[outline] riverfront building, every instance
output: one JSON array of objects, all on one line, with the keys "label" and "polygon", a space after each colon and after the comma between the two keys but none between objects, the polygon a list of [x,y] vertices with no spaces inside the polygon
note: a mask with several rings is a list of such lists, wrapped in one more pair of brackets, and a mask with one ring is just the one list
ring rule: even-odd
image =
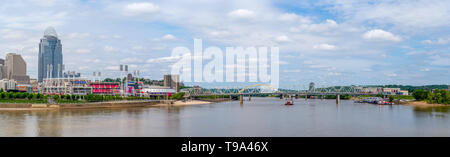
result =
[{"label": "riverfront building", "polygon": [[26,74],[27,68],[26,62],[24,60],[21,56],[21,55],[13,53],[8,53],[6,57],[6,61],[4,66],[6,66],[6,77],[10,80],[14,80],[18,82],[16,83],[23,84],[29,84],[30,80],[29,76]]},{"label": "riverfront building", "polygon": [[168,95],[175,93],[176,93],[175,89],[169,88],[170,87],[154,86],[144,86],[143,90],[142,88],[142,93],[144,93],[144,95],[149,96],[155,95],[159,95],[163,96]]},{"label": "riverfront building", "polygon": [[120,93],[120,86],[119,82],[92,82],[91,81],[90,86],[92,89],[92,93],[94,94],[111,95],[119,95]]},{"label": "riverfront building", "polygon": [[58,38],[57,34],[54,28],[50,27],[46,29],[44,33],[44,37],[40,40],[39,48],[38,63],[38,80],[39,82],[43,82],[44,78],[61,78],[63,74],[62,72],[64,67],[63,65],[63,61],[62,48],[61,42]]},{"label": "riverfront building", "polygon": [[16,90],[16,86],[17,82],[13,80],[3,79],[1,80],[0,81],[0,89],[4,89],[2,90],[7,91]]},{"label": "riverfront building", "polygon": [[179,79],[179,75],[164,75],[164,87],[166,87],[170,88],[175,89],[176,92],[179,92],[179,87],[180,83],[179,85],[180,80]]},{"label": "riverfront building", "polygon": [[58,95],[72,94],[75,95],[86,95],[90,93],[91,93],[91,88],[89,85],[89,80],[79,78],[75,79],[65,78],[50,78],[42,80],[44,81],[39,85],[39,92],[43,94]]}]

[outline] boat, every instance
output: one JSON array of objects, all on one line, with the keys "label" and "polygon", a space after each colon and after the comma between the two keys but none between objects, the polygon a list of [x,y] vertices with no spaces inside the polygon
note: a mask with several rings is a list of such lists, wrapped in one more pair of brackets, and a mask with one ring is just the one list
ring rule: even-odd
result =
[{"label": "boat", "polygon": [[293,105],[294,104],[292,99],[286,99],[285,105]]},{"label": "boat", "polygon": [[354,102],[357,103],[367,103],[381,105],[393,105],[394,103],[388,101],[382,98],[376,97],[371,97],[357,101]]}]

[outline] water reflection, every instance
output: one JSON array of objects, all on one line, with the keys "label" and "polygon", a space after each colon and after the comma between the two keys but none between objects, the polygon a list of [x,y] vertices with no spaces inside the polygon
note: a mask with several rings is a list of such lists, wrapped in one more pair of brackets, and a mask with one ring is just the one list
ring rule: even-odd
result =
[{"label": "water reflection", "polygon": [[284,101],[276,98],[254,98],[250,101],[245,101],[243,105],[236,101],[202,105],[179,107],[162,107],[115,109],[93,109],[46,111],[0,111],[0,136],[450,136],[450,119],[448,109],[444,108],[423,110],[415,109],[410,106],[390,105],[385,106],[368,104],[357,104],[350,101],[341,100],[341,104],[336,105],[335,100],[305,99],[295,99],[294,106],[285,106]]}]

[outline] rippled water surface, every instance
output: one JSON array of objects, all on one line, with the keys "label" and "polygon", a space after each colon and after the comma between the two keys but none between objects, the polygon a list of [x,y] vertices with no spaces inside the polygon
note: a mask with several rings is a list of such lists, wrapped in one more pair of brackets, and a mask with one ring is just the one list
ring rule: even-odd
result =
[{"label": "rippled water surface", "polygon": [[399,105],[387,106],[381,106],[369,104],[360,104],[342,100],[340,105],[336,105],[335,100],[311,100],[297,99],[294,106],[284,106],[284,101],[276,98],[252,98],[252,101],[245,101],[243,106],[237,101],[226,102],[211,104],[168,108],[164,107],[135,108],[121,109],[92,109],[45,111],[0,111],[0,136],[450,136],[450,114],[445,112],[428,112],[415,110],[411,107]]}]

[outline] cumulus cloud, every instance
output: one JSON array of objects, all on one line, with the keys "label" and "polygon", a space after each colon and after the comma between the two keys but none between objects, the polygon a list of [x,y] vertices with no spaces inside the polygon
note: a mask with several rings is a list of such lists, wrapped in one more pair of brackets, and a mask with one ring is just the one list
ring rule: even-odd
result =
[{"label": "cumulus cloud", "polygon": [[133,16],[146,14],[150,14],[158,12],[160,10],[159,6],[156,5],[152,3],[146,2],[141,2],[139,3],[135,3],[127,4],[123,9],[123,14],[127,16]]},{"label": "cumulus cloud", "polygon": [[380,29],[373,29],[368,31],[363,34],[363,38],[369,40],[380,40],[391,41],[398,42],[402,40],[402,38],[391,33]]}]

